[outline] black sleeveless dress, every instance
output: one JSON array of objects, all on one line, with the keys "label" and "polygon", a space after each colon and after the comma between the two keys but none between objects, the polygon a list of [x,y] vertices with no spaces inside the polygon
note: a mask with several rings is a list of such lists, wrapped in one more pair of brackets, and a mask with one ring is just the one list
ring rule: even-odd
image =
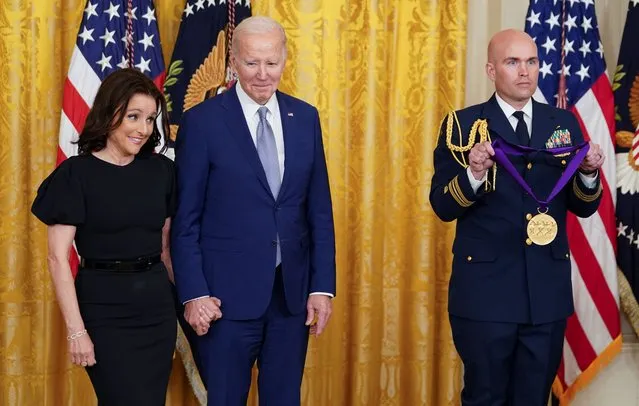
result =
[{"label": "black sleeveless dress", "polygon": [[[94,346],[97,365],[86,368],[101,406],[164,405],[171,368],[177,329],[174,299],[165,266],[160,262],[146,269],[129,271],[80,268],[75,283],[80,310],[86,328]],[[150,154],[145,156],[138,156],[127,166],[113,165],[92,155],[71,157],[64,162],[41,184],[31,210],[43,223],[73,225],[77,227],[75,241],[78,252],[82,258],[101,261],[128,260],[161,254],[161,232],[166,218],[172,216],[175,209],[175,173],[173,162],[162,155]]]}]

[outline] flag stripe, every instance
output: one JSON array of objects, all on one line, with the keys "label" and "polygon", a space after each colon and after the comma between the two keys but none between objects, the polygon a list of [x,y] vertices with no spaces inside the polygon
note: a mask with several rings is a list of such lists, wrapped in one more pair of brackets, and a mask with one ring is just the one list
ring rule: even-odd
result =
[{"label": "flag stripe", "polygon": [[76,45],[72,57],[68,74],[68,79],[76,89],[77,91],[88,106],[92,106],[97,90],[102,82],[95,73],[82,53]]},{"label": "flag stripe", "polygon": [[[606,233],[614,250],[616,239],[615,212],[614,208],[616,199],[616,193],[610,185],[605,173],[615,173],[615,169],[614,148],[612,148],[612,154],[607,156],[607,152],[602,152],[608,158],[606,162],[614,166],[607,172],[603,167],[599,174],[602,187],[604,191],[597,212],[602,218]],[[572,110],[578,121],[585,137],[590,140],[590,134],[598,134],[603,131],[607,131],[606,128],[600,125],[587,125],[582,118],[582,114],[590,119],[589,122],[603,123],[598,118],[592,119],[603,112],[597,108],[592,108],[588,103],[584,106],[577,106],[581,109],[573,108]],[[606,137],[601,137],[603,142],[599,145],[606,145]],[[598,139],[593,141],[599,143]],[[614,256],[610,259],[614,260]],[[614,279],[616,282],[616,275]]]},{"label": "flag stripe", "polygon": [[567,218],[568,237],[573,255],[573,259],[577,267],[587,289],[596,307],[603,318],[610,336],[615,337],[619,332],[618,312],[617,301],[610,290],[610,288],[602,273],[601,267],[594,254],[589,242],[574,215],[569,214]]},{"label": "flag stripe", "polygon": [[[603,165],[601,170],[605,177],[615,174],[615,161],[613,157],[615,152],[613,141],[611,137],[609,119],[606,115],[614,115],[613,110],[607,112],[608,106],[601,106],[602,101],[600,101],[602,95],[594,91],[588,91],[577,103],[572,109],[573,112],[578,114],[582,124],[582,131],[585,127],[585,135],[600,146],[605,157],[607,158]],[[612,196],[615,190],[608,185],[608,190]],[[607,80],[607,76],[602,76],[602,78]],[[612,95],[610,94],[610,102],[612,102]],[[606,84],[610,89],[610,84]],[[601,83],[597,80],[596,84]],[[585,116],[586,120],[582,120]]]},{"label": "flag stripe", "polygon": [[[588,241],[593,242],[594,240],[597,244],[591,245],[592,251],[596,258],[597,263],[602,265],[601,273],[606,282],[606,288],[614,287],[617,282],[616,264],[614,247],[611,241],[605,233],[606,228],[605,223],[599,213],[595,213],[594,215],[588,218],[577,218],[580,226],[585,236],[591,236]],[[616,307],[618,308],[618,296],[613,295]]]},{"label": "flag stripe", "polygon": [[63,88],[63,99],[62,110],[66,118],[72,123],[74,129],[78,134],[82,131],[87,116],[89,112],[89,107],[76,89],[67,78],[65,81]]},{"label": "flag stripe", "polygon": [[[565,334],[569,349],[572,351],[573,348],[580,350],[575,353],[573,351],[573,357],[580,370],[585,370],[592,361],[597,356],[582,326],[576,313],[567,319],[566,333]],[[575,380],[570,376],[566,376],[567,383]]]},{"label": "flag stripe", "polygon": [[[606,121],[608,129],[608,132],[602,131],[601,133],[597,133],[597,139],[606,147],[611,147],[614,152],[615,136],[614,138],[615,131],[614,108],[614,100],[612,88],[610,84],[610,79],[606,71],[594,83],[591,89],[593,95],[594,95]],[[606,154],[610,151],[606,150]]]},{"label": "flag stripe", "polygon": [[580,293],[575,296],[575,307],[582,309],[582,312],[580,312],[579,321],[595,353],[602,353],[615,335],[597,334],[591,334],[592,331],[606,331],[608,327],[602,315],[597,309],[587,288],[581,276],[581,272],[575,272],[572,276],[573,291]]}]

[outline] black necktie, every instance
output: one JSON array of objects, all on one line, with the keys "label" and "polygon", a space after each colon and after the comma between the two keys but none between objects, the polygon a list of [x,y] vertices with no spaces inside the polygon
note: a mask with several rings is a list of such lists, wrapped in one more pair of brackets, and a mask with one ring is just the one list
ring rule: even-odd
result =
[{"label": "black necktie", "polygon": [[530,137],[528,131],[527,126],[524,119],[524,113],[521,111],[514,111],[513,115],[518,121],[515,131],[518,138],[519,144],[523,146],[529,146],[530,141]]}]

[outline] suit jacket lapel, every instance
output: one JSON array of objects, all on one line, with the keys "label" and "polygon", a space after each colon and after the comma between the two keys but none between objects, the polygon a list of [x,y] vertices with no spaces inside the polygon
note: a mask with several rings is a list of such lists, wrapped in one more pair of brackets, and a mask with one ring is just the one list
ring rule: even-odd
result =
[{"label": "suit jacket lapel", "polygon": [[484,105],[482,115],[487,119],[489,131],[496,134],[508,142],[514,144],[518,144],[518,139],[510,123],[498,104],[494,94]]},{"label": "suit jacket lapel", "polygon": [[553,109],[547,108],[548,106],[533,100],[533,115],[532,124],[531,147],[539,149],[545,148],[545,144],[555,129],[555,116]]},{"label": "suit jacket lapel", "polygon": [[276,94],[280,112],[280,116],[283,133],[285,161],[282,183],[277,201],[285,194],[287,187],[290,182],[290,178],[293,174],[291,170],[286,170],[287,165],[290,168],[295,167],[293,160],[297,157],[294,152],[295,146],[295,141],[292,134],[296,133],[295,128],[296,122],[291,107],[282,96],[281,92],[277,91]]},{"label": "suit jacket lapel", "polygon": [[232,135],[232,137],[237,143],[239,147],[254,170],[260,182],[270,196],[272,196],[264,170],[251,135],[240,103],[236,91],[237,84],[221,95],[224,99],[222,104],[228,114],[225,115],[225,121]]}]

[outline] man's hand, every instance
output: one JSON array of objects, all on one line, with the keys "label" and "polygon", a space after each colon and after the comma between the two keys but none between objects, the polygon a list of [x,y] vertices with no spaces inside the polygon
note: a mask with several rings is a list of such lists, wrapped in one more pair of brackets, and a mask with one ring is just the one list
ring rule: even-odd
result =
[{"label": "man's hand", "polygon": [[583,174],[587,175],[594,176],[595,172],[600,168],[605,160],[605,157],[601,148],[600,145],[590,142],[590,148],[585,158],[580,165],[580,170]]},{"label": "man's hand", "polygon": [[220,309],[221,305],[221,301],[218,298],[212,297],[200,298],[186,303],[184,314],[185,319],[191,326],[196,333],[201,336],[207,333],[211,323],[222,317],[222,313]]},{"label": "man's hand", "polygon": [[[305,325],[310,326],[310,334],[318,336],[324,331],[332,312],[332,305],[331,298],[328,296],[319,294],[317,295],[310,295],[307,301],[307,319]],[[317,323],[312,324],[316,318],[317,316]]]},{"label": "man's hand", "polygon": [[485,142],[474,145],[469,154],[469,164],[472,175],[477,180],[481,180],[484,176],[489,168],[493,166],[493,160],[491,159],[495,153],[490,142],[486,140]]}]

